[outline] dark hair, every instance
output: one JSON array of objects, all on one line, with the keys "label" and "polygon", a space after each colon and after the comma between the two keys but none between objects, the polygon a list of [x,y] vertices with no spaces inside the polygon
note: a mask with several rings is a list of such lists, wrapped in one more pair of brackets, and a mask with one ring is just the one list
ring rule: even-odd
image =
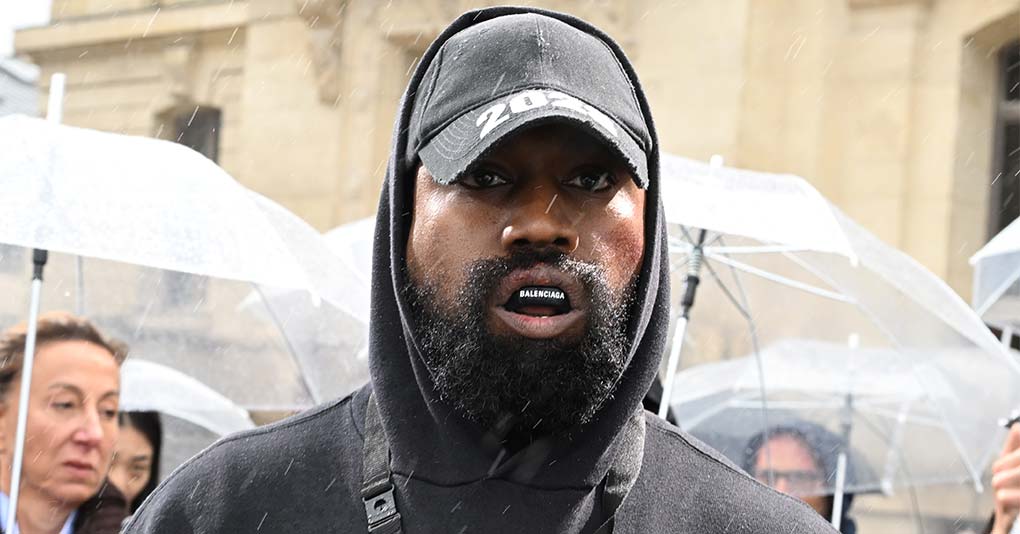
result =
[{"label": "dark hair", "polygon": [[[82,341],[90,343],[109,351],[119,366],[127,356],[128,349],[125,343],[106,337],[87,319],[64,312],[50,312],[41,315],[37,321],[36,350],[47,344],[65,341]],[[4,331],[0,336],[0,401],[10,390],[12,384],[21,373],[27,341],[27,323],[21,323]]]},{"label": "dark hair", "polygon": [[153,491],[159,483],[159,468],[162,437],[162,426],[158,412],[152,411],[128,411],[119,413],[119,423],[122,428],[132,428],[140,432],[149,442],[153,450],[148,482],[128,505],[129,513],[134,513],[138,508]]}]

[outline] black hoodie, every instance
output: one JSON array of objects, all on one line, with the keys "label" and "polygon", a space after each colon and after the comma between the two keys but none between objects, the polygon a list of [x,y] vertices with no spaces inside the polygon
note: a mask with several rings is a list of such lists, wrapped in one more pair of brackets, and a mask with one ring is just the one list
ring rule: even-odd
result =
[{"label": "black hoodie", "polygon": [[[588,24],[566,15],[528,8],[492,8],[467,13],[452,23],[426,51],[403,98],[395,129],[393,150],[378,210],[374,248],[370,350],[371,383],[353,395],[272,425],[226,438],[183,465],[154,492],[127,527],[127,532],[285,532],[290,533],[367,532],[365,505],[361,495],[366,411],[370,396],[374,396],[388,447],[396,500],[405,533],[518,532],[656,532],[833,532],[807,505],[757,483],[713,451],[642,409],[642,400],[655,377],[669,324],[669,272],[665,222],[658,190],[658,145],[648,106],[632,68],[615,42]],[[486,441],[485,432],[462,418],[438,398],[413,340],[407,305],[400,299],[406,243],[411,222],[414,176],[418,160],[408,149],[408,128],[414,97],[427,67],[449,36],[480,22],[514,13],[537,13],[557,19],[603,40],[619,60],[632,82],[653,141],[648,156],[649,185],[646,192],[645,253],[638,282],[637,301],[628,329],[630,348],[627,366],[609,402],[571,438],[543,439],[511,455],[502,455]]]}]

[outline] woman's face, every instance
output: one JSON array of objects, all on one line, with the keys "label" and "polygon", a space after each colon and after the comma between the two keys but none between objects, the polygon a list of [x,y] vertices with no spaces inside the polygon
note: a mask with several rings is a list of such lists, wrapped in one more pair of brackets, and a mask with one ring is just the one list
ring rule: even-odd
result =
[{"label": "woman's face", "polygon": [[[76,506],[97,492],[107,472],[118,432],[119,365],[109,351],[89,342],[74,341],[49,342],[39,347],[36,353],[30,392],[22,476],[22,495],[26,498],[44,498],[54,502]],[[13,461],[20,387],[20,374],[0,402],[0,445],[4,468],[9,468]],[[10,493],[10,471],[4,470],[3,489]]]},{"label": "woman's face", "polygon": [[120,429],[120,436],[116,444],[115,452],[108,477],[113,484],[123,493],[128,503],[132,503],[149,482],[154,453],[153,446],[144,434],[132,426],[125,426]]}]

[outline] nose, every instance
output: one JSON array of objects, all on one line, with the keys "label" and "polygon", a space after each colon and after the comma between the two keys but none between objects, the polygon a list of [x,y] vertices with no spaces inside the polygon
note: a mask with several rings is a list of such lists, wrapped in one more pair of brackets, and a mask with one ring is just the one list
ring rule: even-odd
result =
[{"label": "nose", "polygon": [[86,410],[78,428],[75,432],[72,437],[75,443],[85,446],[92,447],[98,446],[104,436],[104,431],[99,410]]},{"label": "nose", "polygon": [[790,486],[789,481],[785,477],[775,476],[773,482],[773,488],[782,493],[791,494],[792,487]]},{"label": "nose", "polygon": [[513,203],[513,212],[502,232],[501,241],[505,250],[526,247],[544,248],[549,247],[557,248],[565,253],[571,253],[578,247],[579,239],[575,226],[569,216],[566,202],[559,197],[555,187],[548,185],[540,185],[532,187],[527,187],[517,195],[517,201]]}]

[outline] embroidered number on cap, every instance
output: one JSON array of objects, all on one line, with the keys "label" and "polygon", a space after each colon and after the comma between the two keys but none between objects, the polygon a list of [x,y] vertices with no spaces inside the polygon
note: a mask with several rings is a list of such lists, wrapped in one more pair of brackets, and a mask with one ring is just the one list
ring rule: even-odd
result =
[{"label": "embroidered number on cap", "polygon": [[480,140],[497,126],[509,120],[511,114],[517,114],[544,107],[551,104],[557,107],[567,108],[586,115],[598,124],[614,137],[618,135],[615,123],[606,115],[594,107],[571,96],[557,91],[529,90],[513,95],[508,101],[509,105],[502,103],[495,104],[481,112],[476,122],[476,126],[482,127],[478,135]]},{"label": "embroidered number on cap", "polygon": [[511,113],[519,113],[548,105],[549,102],[544,92],[535,90],[536,91],[527,91],[516,95],[508,101]]},{"label": "embroidered number on cap", "polygon": [[485,124],[482,128],[479,138],[483,137],[495,127],[509,119],[509,115],[500,115],[507,108],[506,104],[500,103],[494,105],[482,112],[476,122],[476,126],[482,126],[483,121]]}]

